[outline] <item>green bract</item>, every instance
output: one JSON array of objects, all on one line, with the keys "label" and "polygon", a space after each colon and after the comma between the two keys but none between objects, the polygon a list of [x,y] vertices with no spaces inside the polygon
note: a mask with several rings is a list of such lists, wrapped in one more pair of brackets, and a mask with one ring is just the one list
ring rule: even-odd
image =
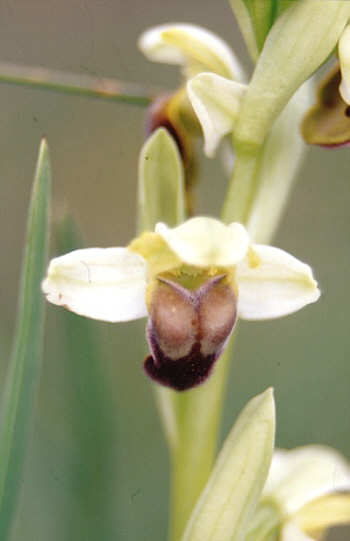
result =
[{"label": "green bract", "polygon": [[140,221],[139,230],[143,231],[153,229],[158,221],[163,221],[173,226],[184,221],[185,217],[184,185],[183,170],[178,149],[174,141],[165,129],[159,129],[148,140],[142,148],[139,161],[139,188],[138,192],[139,214]]},{"label": "green bract", "polygon": [[223,446],[217,460],[210,478],[195,508],[184,535],[181,541],[243,541],[249,527],[270,467],[274,443],[275,417],[274,403],[272,389],[268,390],[251,400],[243,410],[232,429]]}]

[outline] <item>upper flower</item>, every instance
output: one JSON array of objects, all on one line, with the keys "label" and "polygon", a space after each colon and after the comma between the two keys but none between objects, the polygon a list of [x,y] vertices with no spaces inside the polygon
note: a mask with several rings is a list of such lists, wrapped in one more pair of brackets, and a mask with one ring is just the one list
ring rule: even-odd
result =
[{"label": "upper flower", "polygon": [[155,380],[174,388],[183,390],[199,384],[208,376],[226,344],[238,317],[254,320],[274,318],[289,314],[318,299],[319,291],[310,268],[282,250],[264,245],[250,245],[247,233],[242,225],[234,223],[227,226],[212,218],[197,217],[171,229],[163,224],[157,224],[154,232],[145,232],[126,248],[94,248],[75,251],[52,260],[42,287],[49,301],[91,318],[114,322],[130,320],[149,316],[147,335],[152,356],[145,360],[145,371]]},{"label": "upper flower", "polygon": [[[278,534],[274,539],[281,541],[310,541],[323,538],[324,532],[332,526],[350,523],[350,466],[342,456],[332,449],[318,445],[312,445],[294,449],[289,451],[277,450],[274,454],[269,474],[261,499],[260,507],[251,530],[252,534],[258,531],[259,524],[263,525],[265,518],[270,515],[270,525],[275,524]],[[271,539],[271,531],[268,535],[259,537],[259,539]]]},{"label": "upper flower", "polygon": [[174,23],[153,27],[145,31],[140,37],[138,44],[140,49],[148,59],[155,62],[182,66],[184,78],[188,79],[202,72],[212,72],[227,78],[240,80],[244,77],[242,68],[230,47],[217,35],[207,30],[195,25],[183,23]]},{"label": "upper flower", "polygon": [[[139,47],[148,59],[152,61],[182,66],[184,80],[189,82],[187,87],[188,97],[202,127],[205,140],[205,153],[209,156],[213,156],[222,137],[232,131],[240,101],[247,85],[241,83],[245,78],[243,70],[233,51],[221,38],[209,31],[195,25],[175,23],[155,27],[148,30],[141,35],[139,42]],[[187,103],[187,94],[182,92],[180,102],[175,100],[177,108]]]},{"label": "upper flower", "polygon": [[205,152],[209,157],[214,154],[221,137],[232,132],[235,148],[260,147],[270,132],[276,119],[298,89],[329,57],[337,45],[342,76],[340,91],[345,102],[349,104],[350,96],[350,27],[348,23],[350,14],[350,3],[341,1],[306,0],[302,2],[291,2],[277,19],[268,33],[250,81],[245,89],[229,77],[218,74],[201,73],[188,82],[188,92],[191,103],[202,126],[205,140]]}]

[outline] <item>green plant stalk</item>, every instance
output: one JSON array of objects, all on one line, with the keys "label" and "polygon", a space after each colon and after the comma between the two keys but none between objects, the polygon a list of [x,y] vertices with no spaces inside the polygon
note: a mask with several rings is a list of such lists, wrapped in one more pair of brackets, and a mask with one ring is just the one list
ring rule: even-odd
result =
[{"label": "green plant stalk", "polygon": [[40,287],[47,260],[50,188],[50,168],[47,144],[45,140],[41,144],[34,182],[28,223],[26,247],[23,265],[22,284],[20,294],[20,302],[12,356],[10,362],[1,411],[0,444],[0,540],[5,541],[9,538],[10,530],[18,499],[32,419],[34,414],[36,399],[40,376],[44,321],[44,299]]},{"label": "green plant stalk", "polygon": [[[215,366],[213,374],[205,384],[189,391],[179,392],[159,386],[155,386],[156,395],[169,449],[171,472],[170,505],[170,541],[180,540],[190,514],[210,475],[215,458],[218,433],[231,351],[230,345]],[[139,176],[139,221],[140,229],[153,230],[156,223],[161,220],[174,226],[185,219],[185,203],[183,185],[184,181],[181,161],[177,148],[169,134],[161,130],[146,142],[140,155]],[[169,193],[173,194],[172,198],[166,197]]]},{"label": "green plant stalk", "polygon": [[234,221],[246,224],[254,201],[254,195],[256,190],[255,181],[258,173],[260,160],[263,153],[264,145],[260,146],[252,145],[253,146],[236,145],[236,159],[234,169],[225,200],[222,213],[222,219],[224,223],[228,224]]},{"label": "green plant stalk", "polygon": [[216,455],[217,440],[221,419],[222,408],[233,343],[232,337],[228,346],[224,353],[217,363],[212,376],[205,384],[195,389],[180,393],[161,387],[157,387],[157,396],[170,454],[171,474],[170,513],[170,541],[179,541],[196,502],[209,478]]},{"label": "green plant stalk", "polygon": [[0,83],[10,84],[14,85],[34,88],[66,94],[79,96],[107,101],[118,102],[135,106],[146,107],[150,105],[158,91],[142,85],[132,83],[128,83],[108,78],[102,78],[95,75],[85,76],[38,67],[19,65],[15,65],[4,62],[0,62]]}]

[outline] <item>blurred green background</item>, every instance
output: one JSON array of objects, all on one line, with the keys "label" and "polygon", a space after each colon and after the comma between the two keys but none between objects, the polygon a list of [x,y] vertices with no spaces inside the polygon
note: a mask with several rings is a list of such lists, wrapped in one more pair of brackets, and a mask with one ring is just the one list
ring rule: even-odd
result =
[{"label": "blurred green background", "polygon": [[[104,344],[95,379],[87,381],[85,361],[89,363],[94,344],[87,343],[79,359],[73,360],[67,352],[67,333],[78,317],[48,305],[44,363],[35,426],[23,482],[21,502],[14,529],[13,541],[112,540],[162,540],[166,538],[168,475],[167,453],[161,432],[150,383],[142,372],[142,359],[145,353],[143,321],[117,325],[90,322],[88,329],[101,335]],[[350,458],[350,398],[349,267],[350,149],[324,150],[312,147],[307,155],[281,227],[274,243],[312,266],[323,293],[319,302],[287,318],[268,322],[240,324],[238,344],[228,386],[222,433],[223,438],[237,414],[249,398],[271,385],[275,387],[277,406],[277,445],[291,447],[317,442],[333,446]],[[13,332],[27,209],[40,139],[46,133],[51,151],[55,216],[65,204],[77,216],[88,246],[126,245],[135,233],[135,204],[138,154],[143,138],[144,109],[0,84],[0,232],[1,311],[0,316],[1,362],[0,375],[3,382]],[[2,60],[102,77],[108,77],[172,89],[179,83],[178,69],[149,63],[136,48],[137,38],[146,27],[167,22],[192,22],[218,33],[232,45],[249,72],[252,68],[227,1],[200,0],[169,2],[158,0],[101,0],[59,0],[5,0],[0,3],[0,54]],[[198,194],[198,213],[218,215],[225,190],[225,178],[217,162],[202,163],[202,179]],[[79,448],[91,451],[82,458]]]}]

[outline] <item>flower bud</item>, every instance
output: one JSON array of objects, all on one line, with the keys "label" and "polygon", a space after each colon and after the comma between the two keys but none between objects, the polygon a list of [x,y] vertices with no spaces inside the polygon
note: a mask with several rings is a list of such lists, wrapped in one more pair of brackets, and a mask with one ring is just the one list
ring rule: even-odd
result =
[{"label": "flower bud", "polygon": [[160,277],[152,297],[150,316],[147,329],[147,337],[152,355],[146,358],[144,366],[146,372],[153,380],[177,390],[186,390],[196,386],[205,381],[212,371],[215,362],[222,352],[234,327],[237,317],[237,298],[233,288],[225,281],[225,275],[219,275],[203,281],[196,289],[188,289],[177,282]]}]

